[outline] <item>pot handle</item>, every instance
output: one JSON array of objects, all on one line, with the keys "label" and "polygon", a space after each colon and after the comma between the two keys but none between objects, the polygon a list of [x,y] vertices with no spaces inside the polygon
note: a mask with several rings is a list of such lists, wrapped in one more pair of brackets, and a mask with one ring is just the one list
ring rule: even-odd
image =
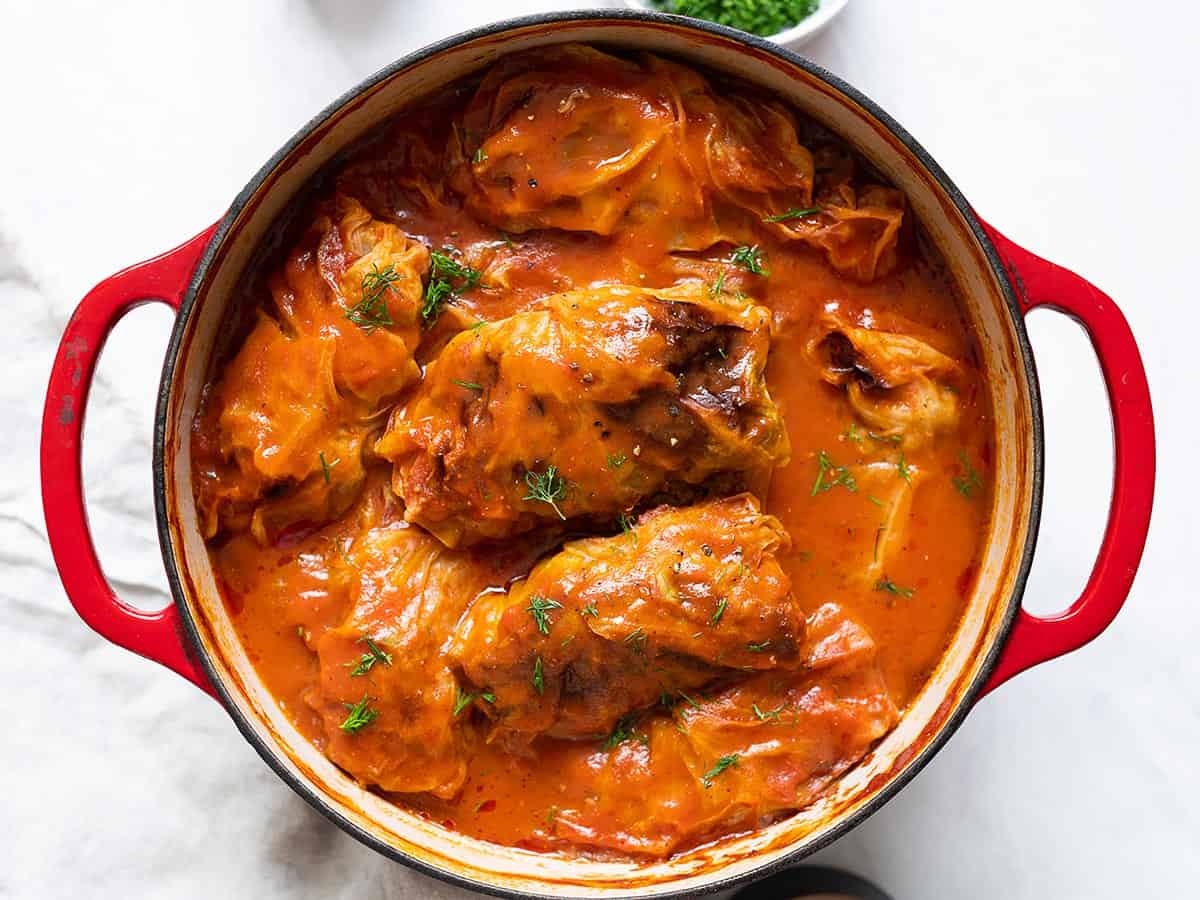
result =
[{"label": "pot handle", "polygon": [[1093,344],[1105,380],[1112,417],[1114,444],[1114,476],[1108,519],[1098,556],[1081,595],[1064,613],[1044,618],[1020,610],[1009,638],[982,693],[987,693],[1023,670],[1084,646],[1107,628],[1125,603],[1145,546],[1151,516],[1155,476],[1155,438],[1150,393],[1142,360],[1128,323],[1112,299],[1083,278],[1020,247],[990,226],[982,223],[1014,284],[1023,314],[1043,305],[1068,315],[1081,324]]},{"label": "pot handle", "polygon": [[112,329],[130,310],[150,301],[164,302],[178,310],[189,280],[214,231],[215,225],[173,250],[124,270],[100,282],[84,297],[69,321],[52,367],[42,422],[41,459],[42,495],[49,542],[66,593],[77,613],[95,631],[112,642],[170,668],[210,694],[216,696],[205,672],[188,652],[190,647],[174,603],[156,612],[143,612],[120,601],[106,580],[94,548],[85,507],[81,468],[82,434],[87,401],[98,357]]}]

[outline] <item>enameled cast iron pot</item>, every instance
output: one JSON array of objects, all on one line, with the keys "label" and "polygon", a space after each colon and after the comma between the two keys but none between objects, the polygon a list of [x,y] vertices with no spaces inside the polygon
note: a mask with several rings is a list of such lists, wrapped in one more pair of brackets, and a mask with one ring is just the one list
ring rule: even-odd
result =
[{"label": "enameled cast iron pot", "polygon": [[[49,538],[65,589],[81,618],[107,639],[176,670],[223,703],[241,732],[279,776],[333,822],[371,847],[397,860],[462,885],[507,896],[675,896],[725,888],[802,858],[846,832],[893,796],[939,749],[980,696],[1028,667],[1078,648],[1106,628],[1126,598],[1145,543],[1153,499],[1154,435],[1147,381],[1133,336],[1115,304],[1090,283],[1014,245],[980,219],[937,164],[894,120],[863,95],[828,73],[771,43],[725,28],[667,15],[605,10],[524,18],[465,33],[418,51],[371,77],[314,118],[253,177],[221,221],[173,251],[107,278],[85,297],[67,327],[50,378],[42,432],[43,493]],[[974,591],[962,624],[930,682],[893,731],[818,804],[776,825],[665,861],[643,864],[578,860],[485,844],[405,812],[355,784],[298,734],[263,687],[239,643],[215,584],[193,505],[188,438],[215,338],[229,320],[233,286],[273,221],[329,159],[374,126],[427,94],[514,51],[567,41],[583,41],[666,54],[765,86],[842,137],[907,195],[913,211],[948,262],[978,333],[996,421],[995,494],[991,528]],[[115,596],[96,559],[82,500],[80,442],[86,401],[97,358],[109,331],[128,310],[151,299],[172,305],[179,313],[165,358],[155,426],[154,485],[158,530],[175,604],[153,614],[135,610]],[[1060,615],[1042,619],[1020,609],[1039,521],[1043,466],[1043,437],[1038,385],[1022,316],[1043,304],[1078,319],[1093,341],[1107,385],[1115,437],[1115,475],[1107,530],[1092,574],[1080,598]]]}]

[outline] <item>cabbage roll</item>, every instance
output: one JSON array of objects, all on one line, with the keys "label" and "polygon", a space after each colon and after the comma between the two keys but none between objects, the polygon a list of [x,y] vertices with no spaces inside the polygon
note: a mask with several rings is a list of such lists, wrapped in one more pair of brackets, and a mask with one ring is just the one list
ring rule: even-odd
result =
[{"label": "cabbage roll", "polygon": [[752,828],[810,804],[895,724],[899,715],[875,661],[875,645],[868,633],[835,604],[824,604],[809,619],[801,666],[793,671],[761,673],[710,695],[675,701],[673,719],[658,715],[626,721],[617,740],[573,761],[578,770],[563,777],[585,779],[595,787],[585,802],[560,808],[548,829],[551,843],[579,845],[664,857],[685,842],[695,843],[710,835]]},{"label": "cabbage roll", "polygon": [[847,168],[817,166],[813,153],[801,143],[794,115],[779,100],[760,94],[716,93],[706,78],[693,70],[653,56],[623,59],[585,46],[568,45],[508,57],[488,71],[455,128],[450,147],[451,184],[475,216],[511,233],[550,228],[609,235],[636,230],[656,235],[669,251],[703,251],[719,243],[754,244],[762,227],[784,239],[801,241],[822,250],[833,268],[865,281],[887,273],[896,262],[896,242],[904,211],[902,194],[876,185],[852,186]]},{"label": "cabbage roll", "polygon": [[469,554],[450,550],[421,530],[398,519],[366,529],[351,542],[342,564],[351,579],[348,611],[341,623],[315,639],[320,675],[305,699],[322,717],[327,757],[365,784],[396,792],[429,792],[440,797],[452,797],[465,781],[467,755],[472,737],[462,693],[441,649],[470,600],[489,584],[490,568]]},{"label": "cabbage roll", "polygon": [[768,394],[763,373],[769,345],[769,312],[762,307],[724,302],[697,286],[663,290],[610,286],[555,295],[534,309],[459,333],[427,367],[422,383],[393,414],[375,452],[394,463],[394,490],[404,501],[408,520],[424,526],[450,547],[506,537],[543,525],[584,518],[609,524],[650,498],[679,486],[691,489],[719,476],[753,487],[788,458],[789,448],[780,413]]},{"label": "cabbage roll", "polygon": [[645,514],[624,534],[570,542],[507,592],[482,595],[460,625],[450,651],[469,683],[492,700],[478,705],[494,723],[493,735],[580,737],[607,735],[625,713],[739,671],[759,671],[799,665],[805,621],[775,554],[789,540],[779,521],[762,513],[753,495],[742,495],[683,508],[663,507]]},{"label": "cabbage roll", "polygon": [[331,216],[320,218],[271,281],[275,315],[262,313],[206,401],[203,416],[216,419],[216,427],[198,427],[197,458],[198,497],[206,536],[212,537],[222,527],[248,527],[265,544],[290,527],[320,525],[347,509],[363,484],[363,444],[383,401],[420,377],[413,353],[420,336],[419,316],[423,274],[428,268],[429,252],[394,226],[374,219],[356,200],[338,196]]}]

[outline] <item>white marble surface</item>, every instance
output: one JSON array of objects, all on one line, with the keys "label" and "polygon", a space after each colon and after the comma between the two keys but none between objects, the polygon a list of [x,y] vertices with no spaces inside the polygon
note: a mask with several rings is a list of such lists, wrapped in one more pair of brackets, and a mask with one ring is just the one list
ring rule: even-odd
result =
[{"label": "white marble surface", "polygon": [[[0,747],[0,897],[458,898],[462,893],[387,862],[327,825],[269,772],[216,705],[168,671],[107,645],[74,618],[49,562],[38,494],[37,431],[49,362],[61,328],[84,290],[119,267],[174,245],[214,219],[259,164],[312,113],[371,71],[418,45],[492,18],[566,4],[469,0],[213,0],[207,3],[61,0],[0,6],[0,303],[8,324],[0,336],[0,404],[8,447],[0,487],[0,720],[7,726]],[[1022,676],[983,702],[937,760],[882,812],[820,856],[887,884],[898,899],[1195,897],[1200,874],[1200,599],[1196,524],[1200,305],[1194,280],[1200,127],[1195,52],[1200,16],[1191,4],[1131,4],[1118,0],[1009,0],[1004,4],[929,0],[856,0],[809,55],[874,96],[932,150],[978,209],[1019,242],[1091,277],[1120,301],[1143,345],[1158,413],[1160,490],[1150,545],[1127,609],[1107,634],[1080,652]],[[102,558],[114,582],[134,603],[162,605],[166,588],[152,523],[149,465],[153,396],[170,319],[164,308],[135,313],[117,332],[104,359],[88,425],[85,469]],[[1049,470],[1043,534],[1027,602],[1041,612],[1064,606],[1080,588],[1100,537],[1111,458],[1100,379],[1088,349],[1071,324],[1043,312],[1031,322],[1047,403]]]}]

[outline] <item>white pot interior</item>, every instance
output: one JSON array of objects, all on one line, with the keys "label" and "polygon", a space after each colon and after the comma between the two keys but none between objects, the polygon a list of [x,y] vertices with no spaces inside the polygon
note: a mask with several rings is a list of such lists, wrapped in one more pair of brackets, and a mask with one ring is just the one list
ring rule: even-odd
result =
[{"label": "white pot interior", "polygon": [[[241,717],[278,766],[312,787],[337,815],[379,841],[441,871],[492,889],[507,888],[548,897],[647,895],[692,890],[752,872],[802,848],[813,849],[911,767],[955,715],[1002,632],[1015,595],[1036,493],[1033,411],[1035,403],[1001,287],[967,221],[915,155],[859,105],[817,77],[767,52],[716,34],[657,23],[595,20],[532,25],[469,40],[394,72],[333,113],[268,173],[246,201],[211,263],[186,326],[174,372],[166,430],[167,508],[173,511],[170,539],[186,596],[182,599],[198,627],[203,648]],[[794,817],[747,836],[729,839],[660,863],[598,862],[500,847],[459,835],[402,810],[363,788],[335,767],[297,732],[263,686],[243,650],[220,597],[195,519],[188,438],[214,343],[223,328],[234,285],[274,220],[325,162],[368,129],[440,87],[512,51],[567,41],[595,42],[668,54],[695,64],[729,72],[773,90],[849,142],[909,198],[912,209],[949,264],[978,332],[996,423],[996,487],[991,531],[974,594],[955,638],[931,680],[894,731],[823,800]]]}]

